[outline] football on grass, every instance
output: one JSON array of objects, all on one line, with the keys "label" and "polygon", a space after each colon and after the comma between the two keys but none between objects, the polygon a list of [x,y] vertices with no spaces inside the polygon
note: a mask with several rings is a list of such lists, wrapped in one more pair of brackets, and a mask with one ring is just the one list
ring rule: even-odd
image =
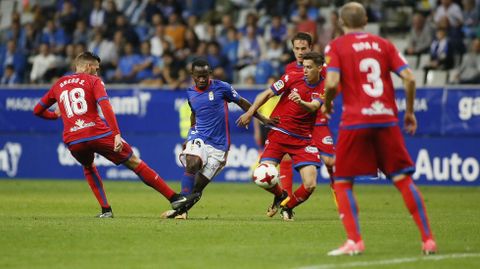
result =
[{"label": "football on grass", "polygon": [[278,171],[275,165],[267,163],[261,163],[254,169],[252,180],[259,186],[266,189],[273,187],[279,180],[279,176]]}]

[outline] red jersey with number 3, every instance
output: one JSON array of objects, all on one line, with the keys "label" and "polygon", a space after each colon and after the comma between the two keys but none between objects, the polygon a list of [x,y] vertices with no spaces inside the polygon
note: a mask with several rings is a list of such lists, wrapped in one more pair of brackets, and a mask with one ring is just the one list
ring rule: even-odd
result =
[{"label": "red jersey with number 3", "polygon": [[63,138],[64,143],[70,144],[93,140],[110,134],[111,130],[104,121],[100,118],[97,103],[102,100],[108,98],[104,84],[99,77],[83,73],[61,77],[42,98],[40,104],[46,108],[57,102],[61,113],[62,120],[64,125]]},{"label": "red jersey with number 3", "polygon": [[407,63],[391,42],[378,36],[372,34],[360,32],[361,33],[350,33],[333,40],[325,49],[327,68],[327,72],[340,72],[340,86],[343,98],[343,109],[340,126],[343,127],[351,126],[368,127],[394,123],[398,121],[397,116],[397,107],[395,101],[395,95],[390,72],[393,71],[398,74],[404,69],[408,67]]},{"label": "red jersey with number 3", "polygon": [[297,92],[303,101],[310,102],[315,99],[321,101],[320,96],[320,92],[324,87],[324,81],[322,80],[313,85],[308,84],[305,79],[303,73],[293,72],[292,73],[284,74],[281,79],[271,85],[271,90],[277,95],[283,94],[282,95],[270,118],[279,117],[280,121],[273,129],[301,139],[310,139],[316,116],[316,113],[308,113],[305,109],[288,98],[288,95],[293,91]]}]

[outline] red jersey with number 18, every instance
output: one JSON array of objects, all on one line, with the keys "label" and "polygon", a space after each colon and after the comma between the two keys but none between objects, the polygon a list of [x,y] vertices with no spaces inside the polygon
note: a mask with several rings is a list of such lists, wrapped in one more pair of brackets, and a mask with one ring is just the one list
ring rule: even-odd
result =
[{"label": "red jersey with number 18", "polygon": [[397,122],[397,107],[395,101],[395,95],[390,72],[393,71],[398,74],[404,69],[408,67],[407,63],[391,42],[378,36],[367,33],[359,32],[361,33],[350,33],[333,40],[325,49],[327,68],[327,72],[340,72],[340,86],[343,98],[343,109],[340,126],[343,127],[353,126],[358,127],[367,127],[378,126],[384,124],[389,124]]},{"label": "red jersey with number 18", "polygon": [[101,118],[96,104],[103,99],[108,99],[104,84],[99,77],[83,73],[61,77],[42,98],[40,104],[45,107],[49,107],[57,101],[61,114],[62,120],[64,125],[63,138],[64,143],[71,144],[97,139],[108,135],[113,132]]}]

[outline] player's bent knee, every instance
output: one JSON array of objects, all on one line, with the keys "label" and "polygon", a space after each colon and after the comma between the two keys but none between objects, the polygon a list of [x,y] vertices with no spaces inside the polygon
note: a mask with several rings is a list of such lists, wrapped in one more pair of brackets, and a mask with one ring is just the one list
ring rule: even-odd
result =
[{"label": "player's bent knee", "polygon": [[132,170],[133,170],[138,167],[138,166],[141,162],[141,159],[134,154],[132,154],[132,155],[127,161],[123,163],[126,167]]},{"label": "player's bent knee", "polygon": [[201,159],[198,157],[194,158],[187,158],[186,169],[186,171],[193,174],[197,172],[201,169],[202,165],[202,163]]},{"label": "player's bent knee", "polygon": [[316,188],[316,183],[313,185],[305,185],[304,183],[305,188],[308,192],[313,193]]}]

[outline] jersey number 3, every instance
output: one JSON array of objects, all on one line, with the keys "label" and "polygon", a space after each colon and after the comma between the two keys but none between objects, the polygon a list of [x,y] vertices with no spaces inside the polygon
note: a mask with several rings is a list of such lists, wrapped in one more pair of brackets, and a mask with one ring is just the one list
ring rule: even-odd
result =
[{"label": "jersey number 3", "polygon": [[366,79],[370,83],[362,84],[363,89],[365,93],[374,98],[378,97],[382,95],[384,90],[383,83],[380,77],[381,75],[381,70],[379,62],[375,59],[371,58],[366,58],[361,60],[359,64],[359,68],[361,72],[367,73]]},{"label": "jersey number 3", "polygon": [[87,103],[85,99],[85,93],[83,89],[81,88],[75,88],[71,90],[70,91],[66,90],[61,93],[60,96],[60,100],[62,103],[64,107],[67,117],[70,118],[74,116],[75,115],[81,115],[86,113],[87,111]]}]

